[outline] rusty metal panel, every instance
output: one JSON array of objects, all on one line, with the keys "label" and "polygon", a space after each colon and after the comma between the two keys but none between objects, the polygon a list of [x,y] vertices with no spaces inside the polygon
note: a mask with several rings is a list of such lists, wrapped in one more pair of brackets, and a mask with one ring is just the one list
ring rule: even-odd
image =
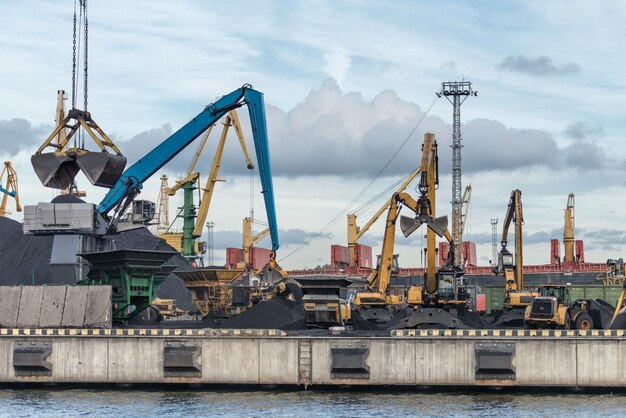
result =
[{"label": "rusty metal panel", "polygon": [[366,245],[360,244],[356,244],[356,257],[357,267],[362,268],[372,268],[372,247]]}]

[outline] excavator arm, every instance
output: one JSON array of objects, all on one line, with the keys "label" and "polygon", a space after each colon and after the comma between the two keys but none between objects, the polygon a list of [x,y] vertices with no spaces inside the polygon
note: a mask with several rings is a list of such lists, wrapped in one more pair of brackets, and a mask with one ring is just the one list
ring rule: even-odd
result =
[{"label": "excavator arm", "polygon": [[139,193],[145,181],[177,155],[206,130],[229,112],[244,105],[247,105],[249,113],[266,211],[269,225],[273,255],[279,247],[279,242],[269,149],[263,94],[255,90],[248,84],[226,95],[207,107],[193,119],[124,171],[117,181],[98,206],[97,211],[104,216],[114,209],[114,214],[110,220],[110,225],[113,229],[117,221],[135,196]]},{"label": "excavator arm", "polygon": [[[497,273],[505,275],[505,285],[507,291],[518,291],[522,290],[524,286],[523,279],[523,267],[522,236],[523,214],[521,196],[522,192],[516,188],[512,192],[504,219],[502,233],[501,245],[502,247],[498,257],[498,262]],[[508,241],[508,231],[513,222],[515,226],[515,253],[514,257],[507,249]]]}]

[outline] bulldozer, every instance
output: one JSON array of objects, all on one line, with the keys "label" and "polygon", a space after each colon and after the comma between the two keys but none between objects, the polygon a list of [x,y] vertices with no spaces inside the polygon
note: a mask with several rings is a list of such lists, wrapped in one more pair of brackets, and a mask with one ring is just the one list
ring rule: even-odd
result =
[{"label": "bulldozer", "polygon": [[571,303],[570,288],[566,286],[551,286],[542,286],[538,288],[539,296],[534,297],[530,303],[526,308],[524,316],[524,324],[526,328],[533,329],[542,328],[557,329],[568,329],[589,330],[594,328],[594,321],[592,317],[591,308],[592,301],[585,299],[579,299]]}]

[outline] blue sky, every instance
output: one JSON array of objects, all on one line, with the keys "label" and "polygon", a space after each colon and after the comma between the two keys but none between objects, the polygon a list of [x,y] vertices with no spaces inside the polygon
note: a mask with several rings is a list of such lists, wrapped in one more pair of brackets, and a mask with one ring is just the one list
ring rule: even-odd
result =
[{"label": "blue sky", "polygon": [[[608,239],[609,232],[620,236],[626,163],[619,148],[623,145],[626,59],[620,52],[625,35],[626,7],[620,2],[598,1],[392,1],[324,1],[136,2],[91,0],[89,4],[90,34],[90,110],[101,127],[114,137],[127,155],[136,157],[201,111],[205,105],[248,81],[265,94],[274,161],[280,224],[285,231],[302,230],[304,237],[321,229],[358,193],[398,147],[432,102],[442,80],[470,79],[480,94],[463,105],[465,184],[471,181],[474,188],[470,229],[477,239],[489,235],[489,218],[503,216],[512,187],[524,191],[526,231],[539,242],[528,241],[525,254],[530,263],[547,262],[549,242],[538,239],[562,227],[562,215],[568,192],[576,192],[578,237],[586,238],[588,258],[598,261],[622,255],[625,243]],[[0,104],[0,156],[13,161],[19,170],[25,204],[48,199],[53,193],[38,185],[27,158],[52,128],[56,89],[70,89],[72,1],[0,2],[0,74],[5,99]],[[226,152],[224,174],[229,177],[215,206],[216,229],[231,246],[248,208],[248,179],[242,172],[235,142]],[[374,195],[411,168],[425,129],[433,130],[442,146],[449,143],[451,106],[439,99],[391,170],[371,188]],[[296,267],[327,263],[330,244],[345,242],[343,218],[322,237],[285,261]],[[449,207],[449,148],[440,147],[443,174],[438,208]],[[416,264],[415,244],[399,240],[398,248],[407,266]],[[187,165],[185,153],[164,169],[174,179]],[[157,181],[148,182],[142,197],[156,198]],[[298,237],[286,232],[285,254],[293,249]],[[483,262],[491,255],[488,242],[478,246]],[[89,187],[89,198],[97,202],[105,191]],[[374,227],[370,239],[374,244],[383,231]],[[259,195],[254,204],[259,218],[263,210]]]}]

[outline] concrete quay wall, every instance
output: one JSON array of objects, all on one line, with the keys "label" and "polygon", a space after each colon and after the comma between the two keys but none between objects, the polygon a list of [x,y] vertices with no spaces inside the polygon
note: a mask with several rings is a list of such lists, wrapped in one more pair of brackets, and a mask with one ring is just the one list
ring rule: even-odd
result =
[{"label": "concrete quay wall", "polygon": [[289,336],[278,330],[249,330],[43,329],[0,329],[0,382],[73,383],[169,383],[288,385],[310,386],[325,385],[527,386],[580,387],[626,387],[626,337],[623,331],[522,331],[440,330],[396,331],[386,337],[312,336]]}]

